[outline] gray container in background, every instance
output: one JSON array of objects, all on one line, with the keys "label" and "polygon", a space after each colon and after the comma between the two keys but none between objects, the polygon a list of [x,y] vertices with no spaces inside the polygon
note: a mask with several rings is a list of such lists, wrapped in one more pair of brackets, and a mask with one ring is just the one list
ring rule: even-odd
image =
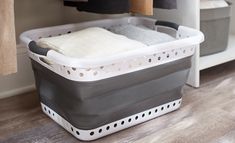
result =
[{"label": "gray container in background", "polygon": [[201,30],[205,35],[205,42],[204,42],[201,44],[200,53],[201,56],[204,56],[221,52],[226,50],[228,46],[229,32],[231,12],[231,6],[232,4],[228,2],[229,6],[227,7],[218,8],[206,9],[201,9]]}]

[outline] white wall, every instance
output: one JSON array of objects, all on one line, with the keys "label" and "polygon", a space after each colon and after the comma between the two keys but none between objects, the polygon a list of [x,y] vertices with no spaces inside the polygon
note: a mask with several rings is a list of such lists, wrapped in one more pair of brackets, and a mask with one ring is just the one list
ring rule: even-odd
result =
[{"label": "white wall", "polygon": [[61,0],[15,0],[15,20],[17,37],[18,37],[20,33],[29,29],[38,28],[40,27],[51,26],[64,23],[63,22],[63,18],[62,16],[63,12],[61,11],[62,7],[62,5]]},{"label": "white wall", "polygon": [[109,15],[91,14],[92,13],[78,12],[75,8],[71,7],[67,7],[63,6],[63,0],[15,0],[15,17],[16,29],[17,37],[24,31],[31,29],[43,27],[58,25],[69,23],[74,23],[91,20],[100,19],[111,17],[116,17],[121,16],[123,15],[112,15],[114,16]]},{"label": "white wall", "polygon": [[34,89],[34,79],[30,63],[29,59],[26,52],[26,48],[21,46],[18,46],[17,51],[18,70],[19,71],[15,74],[14,74],[7,76],[0,76],[0,99],[6,97],[23,93]]},{"label": "white wall", "polygon": [[199,13],[198,8],[199,0],[177,0],[177,2],[178,8],[176,9],[171,10],[157,9],[154,10],[154,17],[155,17],[159,20],[163,20],[175,22],[179,24],[186,25],[184,26],[189,26],[195,28],[199,28]]},{"label": "white wall", "polygon": [[234,35],[235,33],[235,0],[229,0],[233,3],[232,8],[232,13],[231,24],[230,28],[231,26],[231,31]]}]

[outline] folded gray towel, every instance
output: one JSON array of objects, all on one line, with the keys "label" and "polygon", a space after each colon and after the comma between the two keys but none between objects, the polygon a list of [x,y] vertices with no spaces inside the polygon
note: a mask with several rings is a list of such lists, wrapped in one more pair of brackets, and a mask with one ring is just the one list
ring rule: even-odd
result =
[{"label": "folded gray towel", "polygon": [[136,40],[145,44],[149,46],[151,45],[155,45],[161,43],[172,41],[176,40],[175,39],[175,38],[167,34],[159,32],[153,30],[143,26],[126,25],[123,25],[119,26],[114,26],[109,29],[112,32],[118,34],[123,35],[131,39]]}]

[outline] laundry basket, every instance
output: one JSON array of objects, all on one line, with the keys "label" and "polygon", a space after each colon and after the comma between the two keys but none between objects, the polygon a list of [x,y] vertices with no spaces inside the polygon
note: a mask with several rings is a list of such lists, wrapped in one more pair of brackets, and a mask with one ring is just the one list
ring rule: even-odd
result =
[{"label": "laundry basket", "polygon": [[[23,33],[20,37],[23,42],[28,45],[29,56],[32,60],[32,65],[35,76],[37,89],[40,99],[43,112],[60,125],[72,134],[78,139],[87,141],[96,139],[135,125],[149,120],[180,108],[182,95],[181,92],[182,87],[185,83],[191,64],[191,57],[194,53],[196,45],[203,41],[203,34],[199,31],[172,23],[154,20],[149,18],[126,17],[119,19],[111,19],[80,23],[32,30]],[[94,60],[78,59],[65,56],[53,50],[40,48],[35,41],[43,37],[48,37],[66,34],[86,28],[91,27],[102,27],[108,29],[112,26],[121,24],[143,25],[154,30],[159,29],[169,31],[169,29],[175,31],[176,40],[174,41],[151,46],[147,48],[134,50],[114,56],[101,58]]]}]

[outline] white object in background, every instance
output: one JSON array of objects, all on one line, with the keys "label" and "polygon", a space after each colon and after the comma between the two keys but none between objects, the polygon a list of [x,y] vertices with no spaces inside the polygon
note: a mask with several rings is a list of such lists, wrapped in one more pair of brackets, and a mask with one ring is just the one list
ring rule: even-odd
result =
[{"label": "white object in background", "polygon": [[227,2],[224,0],[201,0],[200,7],[200,9],[212,9],[217,8],[228,7],[229,6]]}]

